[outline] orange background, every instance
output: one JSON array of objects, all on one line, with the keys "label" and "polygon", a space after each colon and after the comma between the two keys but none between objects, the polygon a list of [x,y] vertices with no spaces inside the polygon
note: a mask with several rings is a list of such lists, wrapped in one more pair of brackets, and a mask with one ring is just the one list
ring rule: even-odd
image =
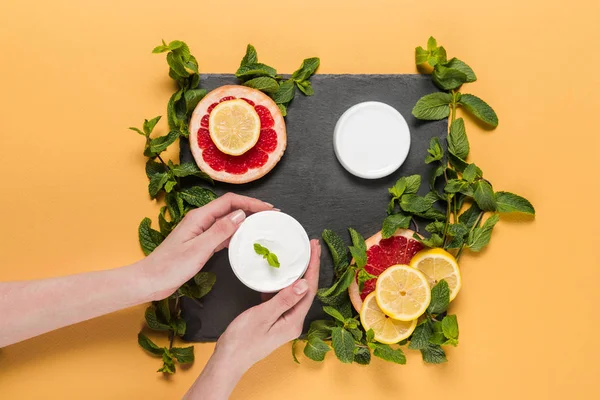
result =
[{"label": "orange background", "polygon": [[[460,319],[460,347],[448,350],[450,362],[440,366],[423,366],[419,354],[408,350],[408,366],[397,366],[375,360],[369,368],[340,364],[330,354],[323,365],[301,358],[302,365],[292,363],[289,346],[285,346],[247,372],[233,394],[234,399],[378,398],[523,399],[598,398],[598,316],[600,268],[597,165],[600,133],[596,119],[600,108],[600,51],[600,4],[597,0],[583,1],[534,0],[427,2],[414,0],[194,1],[29,1],[3,0],[0,4],[1,61],[0,66],[0,139],[3,165],[0,189],[0,280],[34,279],[121,266],[141,258],[136,229],[143,216],[157,216],[158,206],[148,199],[141,137],[125,129],[164,112],[172,88],[163,56],[149,54],[161,38],[186,40],[199,61],[202,72],[234,72],[249,41],[258,48],[260,59],[290,73],[305,56],[320,56],[322,73],[414,73],[413,50],[433,35],[453,54],[471,64],[480,79],[464,88],[487,100],[499,113],[500,128],[490,133],[468,121],[473,158],[499,190],[511,190],[530,199],[539,213],[535,221],[506,218],[497,226],[489,250],[462,258],[463,290],[453,306]],[[168,399],[181,397],[197,376],[214,348],[212,344],[196,345],[197,363],[167,380],[154,372],[160,364],[137,347],[136,336],[143,319],[143,305],[73,326],[0,350],[0,398]]]}]

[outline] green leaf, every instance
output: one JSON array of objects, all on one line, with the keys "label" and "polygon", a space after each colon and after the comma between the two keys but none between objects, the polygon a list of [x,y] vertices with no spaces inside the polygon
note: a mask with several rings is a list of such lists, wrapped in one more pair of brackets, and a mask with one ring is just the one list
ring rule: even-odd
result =
[{"label": "green leaf", "polygon": [[340,327],[333,327],[332,330],[332,345],[335,354],[340,361],[344,363],[352,363],[354,359],[355,340],[351,333],[344,329]]},{"label": "green leaf", "polygon": [[330,230],[325,229],[322,234],[323,239],[327,245],[331,254],[333,261],[334,270],[337,275],[344,272],[348,265],[349,265],[348,252],[344,242],[342,238],[334,232]]},{"label": "green leaf", "polygon": [[164,188],[167,193],[170,193],[177,184],[178,183],[174,180],[170,180],[166,182]]},{"label": "green leaf", "polygon": [[247,81],[242,85],[262,91],[266,93],[271,93],[275,94],[280,89],[280,85],[274,78],[265,76],[254,78]]},{"label": "green leaf", "polygon": [[148,218],[144,218],[141,222],[138,229],[139,242],[143,251],[146,256],[150,254],[162,241],[164,238],[161,233],[151,228],[151,220]]},{"label": "green leaf", "polygon": [[277,90],[274,92],[272,97],[275,102],[280,104],[283,103],[288,103],[294,98],[295,94],[295,85],[293,80],[289,79],[281,83],[281,85],[278,84]]},{"label": "green leaf", "polygon": [[446,62],[447,60],[447,55],[446,51],[444,47],[441,46],[431,52],[428,59],[428,63],[433,67],[437,65],[438,64],[442,64]]},{"label": "green leaf", "polygon": [[161,356],[162,356],[163,352],[163,348],[159,347],[146,336],[140,332],[139,334],[138,332],[138,344],[145,350],[149,352],[154,355]]},{"label": "green leaf", "polygon": [[189,89],[191,90],[186,90],[184,94],[186,107],[188,116],[191,116],[191,112],[195,109],[198,103],[203,99],[208,92],[204,89]]},{"label": "green leaf", "polygon": [[453,237],[446,247],[450,249],[456,249],[461,247],[464,243],[470,229],[465,225],[461,223],[456,224],[449,224],[447,232],[448,236]]},{"label": "green leaf", "polygon": [[300,82],[296,81],[296,84],[299,90],[306,96],[310,96],[314,95],[314,90],[310,81],[304,81]]},{"label": "green leaf", "polygon": [[408,228],[411,220],[411,216],[399,213],[388,216],[388,217],[384,219],[382,229],[382,237],[385,239],[393,236],[396,231],[400,228]]},{"label": "green leaf", "polygon": [[463,118],[459,118],[452,122],[450,128],[450,132],[448,138],[448,149],[452,154],[465,161],[470,151],[470,147],[467,136]]},{"label": "green leaf", "polygon": [[439,314],[444,312],[447,310],[450,300],[450,290],[448,284],[445,280],[440,280],[431,290],[431,301],[426,311],[431,314]]},{"label": "green leaf", "polygon": [[382,359],[388,361],[398,364],[406,364],[406,358],[401,348],[393,349],[388,345],[380,343],[372,343],[376,346],[373,352],[373,355]]},{"label": "green leaf", "polygon": [[456,315],[446,315],[442,321],[442,328],[444,336],[448,339],[458,340],[459,335],[459,331],[457,319]]},{"label": "green leaf", "polygon": [[260,255],[265,256],[269,254],[270,252],[267,248],[263,246],[258,243],[254,243],[253,247],[254,247],[255,252]]},{"label": "green leaf", "polygon": [[443,151],[440,142],[439,138],[436,136],[431,139],[430,144],[428,151],[428,155],[425,159],[425,164],[429,164],[433,162],[441,160],[443,157]]},{"label": "green leaf", "polygon": [[413,237],[422,243],[427,247],[433,248],[442,247],[444,242],[443,238],[439,235],[437,233],[433,233],[429,238],[422,239],[416,234],[413,235]]},{"label": "green leaf", "polygon": [[181,177],[195,176],[201,178],[210,182],[210,183],[214,183],[212,179],[207,174],[200,170],[196,164],[192,162],[186,162],[179,165],[173,165],[172,170],[174,176]]},{"label": "green leaf", "polygon": [[277,256],[273,253],[269,253],[266,257],[268,263],[271,267],[278,268],[280,267],[280,263]]},{"label": "green leaf", "polygon": [[317,337],[312,337],[307,341],[305,346],[304,351],[305,356],[312,360],[317,361],[323,361],[327,352],[331,350],[330,346],[326,344],[323,340]]},{"label": "green leaf", "polygon": [[434,321],[433,324],[433,334],[429,339],[429,343],[440,345],[445,344],[447,340],[443,333],[442,324],[440,321]]},{"label": "green leaf", "polygon": [[144,120],[143,129],[146,136],[149,136],[152,132],[154,128],[161,118],[161,116],[158,116],[150,120]]},{"label": "green leaf", "polygon": [[469,231],[474,225],[479,218],[479,217],[482,210],[478,207],[476,203],[473,203],[468,209],[459,216],[459,222],[465,225]]},{"label": "green leaf", "polygon": [[198,289],[194,297],[198,299],[203,297],[211,291],[213,287],[216,282],[216,275],[212,272],[200,271],[193,278],[194,282]]},{"label": "green leaf", "polygon": [[442,363],[447,362],[447,359],[444,350],[438,345],[428,343],[428,345],[420,350],[421,351],[424,362],[432,364],[438,364]]},{"label": "green leaf", "polygon": [[480,180],[474,183],[474,193],[473,195],[478,207],[485,211],[495,211],[497,206],[496,205],[496,198],[492,187],[486,180]]},{"label": "green leaf", "polygon": [[157,174],[164,173],[167,171],[167,167],[163,164],[160,162],[156,162],[152,159],[149,159],[146,164],[145,168],[146,174],[149,179],[153,177],[152,176]]},{"label": "green leaf", "polygon": [[355,275],[355,270],[352,268],[348,268],[336,282],[329,288],[325,290],[319,290],[318,295],[321,300],[325,298],[335,297],[346,291],[347,288],[349,287],[353,280]]},{"label": "green leaf", "polygon": [[438,221],[436,221],[426,225],[425,230],[430,233],[436,233],[440,234],[443,233],[445,227],[445,223]]},{"label": "green leaf", "polygon": [[501,191],[495,193],[497,206],[497,211],[503,213],[516,212],[527,213],[525,214],[535,215],[535,210],[531,203],[526,199],[518,195],[508,192]]},{"label": "green leaf", "polygon": [[365,347],[357,347],[355,350],[354,358],[354,362],[361,365],[369,365],[371,360],[371,353],[369,349]]},{"label": "green leaf", "polygon": [[134,127],[130,127],[127,129],[129,129],[136,132],[141,135],[144,136],[145,136],[147,135],[138,128]]},{"label": "green leaf", "polygon": [[275,78],[277,75],[277,71],[273,68],[267,65],[260,63],[250,63],[239,68],[236,73],[236,77],[243,80],[251,78],[249,77],[268,76]]},{"label": "green leaf", "polygon": [[291,79],[298,81],[304,81],[314,74],[318,68],[320,64],[320,58],[314,57],[303,60],[303,62],[299,69],[292,74]]},{"label": "green leaf", "polygon": [[407,180],[405,177],[401,177],[392,187],[388,189],[388,192],[395,198],[400,198],[404,193],[406,189],[407,185]]},{"label": "green leaf", "polygon": [[198,186],[192,186],[194,187],[186,188],[182,189],[179,193],[180,198],[189,204],[196,207],[201,207],[207,204],[218,197],[211,190]]},{"label": "green leaf", "polygon": [[354,246],[350,246],[349,249],[352,256],[357,267],[362,268],[366,265],[367,261],[367,256],[365,251]]},{"label": "green leaf", "polygon": [[462,94],[460,98],[459,103],[461,105],[469,112],[482,121],[494,127],[498,126],[498,118],[496,114],[492,108],[485,102],[481,99],[476,96],[469,94]]},{"label": "green leaf", "polygon": [[417,193],[420,187],[421,183],[421,176],[417,174],[409,176],[399,179],[405,179],[405,189],[404,193],[409,194],[413,194]]},{"label": "green leaf", "polygon": [[171,374],[175,373],[176,369],[173,359],[168,349],[164,348],[163,351],[162,357],[163,361],[163,366],[156,372],[161,372],[169,374]]},{"label": "green leaf", "polygon": [[319,338],[323,340],[327,339],[331,336],[331,332],[332,328],[337,325],[333,321],[327,320],[316,320],[311,322],[307,336],[309,340],[313,337]]},{"label": "green leaf", "polygon": [[453,90],[458,88],[467,81],[467,77],[465,73],[457,69],[447,67],[437,62],[433,71],[432,76],[433,81],[440,89],[445,90]]},{"label": "green leaf", "polygon": [[170,131],[167,135],[158,137],[150,140],[148,148],[151,156],[158,154],[166,150],[168,146],[175,142],[179,136],[179,133],[176,131]]},{"label": "green leaf", "polygon": [[464,170],[468,165],[468,163],[464,160],[453,153],[449,151],[448,154],[449,161],[452,166],[453,167],[459,172],[463,172]]},{"label": "green leaf", "polygon": [[447,193],[456,193],[463,192],[470,189],[470,187],[469,183],[464,180],[460,179],[450,179],[446,185],[445,184],[444,191]]},{"label": "green leaf", "polygon": [[171,192],[166,195],[165,199],[170,216],[171,214],[172,221],[176,224],[183,218],[184,210],[183,200],[180,197],[178,192]]},{"label": "green leaf", "polygon": [[358,248],[364,251],[366,251],[366,244],[364,239],[362,235],[352,228],[348,228],[349,234],[350,232],[351,239],[353,246]]},{"label": "green leaf", "polygon": [[482,170],[473,163],[468,165],[465,169],[462,174],[463,179],[470,183],[472,183],[479,179],[481,179],[483,176]]},{"label": "green leaf", "polygon": [[439,92],[426,95],[419,99],[412,111],[413,116],[422,120],[440,120],[449,116],[450,112],[449,104],[452,103],[452,95],[448,93]]},{"label": "green leaf", "polygon": [[477,252],[484,248],[484,247],[488,245],[491,238],[491,234],[494,226],[499,220],[498,214],[494,214],[486,220],[482,227],[474,228],[474,230],[470,232],[468,240],[467,245],[471,250]]},{"label": "green leaf", "polygon": [[247,45],[246,53],[242,60],[241,59],[240,68],[249,64],[254,64],[258,62],[258,59],[256,49],[250,44]]},{"label": "green leaf", "polygon": [[181,318],[180,318],[175,321],[174,322],[174,326],[175,332],[178,336],[182,337],[186,332],[187,326],[186,321]]},{"label": "green leaf", "polygon": [[156,312],[154,305],[150,305],[145,312],[145,319],[147,324],[152,330],[161,331],[167,331],[172,330],[170,326],[159,321]]},{"label": "green leaf", "polygon": [[333,307],[329,306],[323,306],[323,311],[337,320],[343,323],[345,322],[346,318],[337,310]]},{"label": "green leaf", "polygon": [[148,188],[149,194],[152,200],[157,197],[158,192],[162,189],[169,178],[168,174],[164,173],[159,173],[152,176],[150,180]]},{"label": "green leaf", "polygon": [[437,42],[437,40],[432,36],[430,36],[427,43],[427,50],[430,52],[435,50],[438,49]]},{"label": "green leaf", "polygon": [[287,107],[285,105],[281,104],[277,104],[277,105],[279,109],[282,114],[283,118],[284,117],[287,115]]},{"label": "green leaf", "polygon": [[170,350],[173,355],[177,360],[178,362],[184,364],[191,363],[195,360],[194,353],[194,348],[193,346],[189,346],[184,348],[176,347],[171,348]]},{"label": "green leaf", "polygon": [[466,82],[473,82],[477,80],[477,78],[472,68],[462,61],[456,58],[452,58],[452,59],[448,61],[445,65],[446,67],[461,71],[463,73],[466,75]]},{"label": "green leaf", "polygon": [[294,339],[291,346],[292,356],[295,363],[300,364],[300,363],[296,355],[296,344],[301,340],[297,339]]},{"label": "green leaf", "polygon": [[446,221],[446,214],[433,207],[424,212],[416,213],[415,214],[415,215],[424,219],[439,221]]},{"label": "green leaf", "polygon": [[424,49],[420,46],[415,48],[415,61],[416,65],[419,65],[424,63],[427,62],[430,52]]},{"label": "green leaf", "polygon": [[357,282],[359,287],[359,291],[362,292],[365,282],[366,282],[371,279],[375,279],[378,277],[369,273],[363,268],[362,268],[358,271],[357,276]]},{"label": "green leaf", "polygon": [[373,342],[374,340],[374,333],[373,329],[370,329],[366,331],[366,339],[367,343]]},{"label": "green leaf", "polygon": [[422,349],[428,346],[430,337],[431,338],[433,334],[432,327],[429,322],[425,321],[417,326],[411,337],[410,342],[408,348],[414,350],[418,349]]},{"label": "green leaf", "polygon": [[400,200],[400,206],[405,212],[412,213],[419,213],[424,212],[433,206],[436,201],[437,197],[429,196],[421,196],[414,194],[404,194]]},{"label": "green leaf", "polygon": [[164,321],[168,323],[170,321],[171,317],[169,302],[168,298],[162,300],[155,303],[157,307],[157,312],[158,310],[157,316]]}]

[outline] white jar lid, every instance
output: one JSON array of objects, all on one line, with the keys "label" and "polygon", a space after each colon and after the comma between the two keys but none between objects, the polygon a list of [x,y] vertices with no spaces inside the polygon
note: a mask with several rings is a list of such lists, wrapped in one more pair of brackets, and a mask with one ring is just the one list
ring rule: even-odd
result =
[{"label": "white jar lid", "polygon": [[[290,285],[301,277],[305,273],[309,263],[311,253],[308,235],[300,223],[292,217],[284,213],[275,211],[266,211],[252,214],[244,221],[230,240],[228,253],[231,266],[238,279],[248,287],[259,292],[270,293],[278,291]],[[279,268],[272,267],[262,255],[257,254],[254,248],[255,242],[265,247],[277,256],[280,264]]]},{"label": "white jar lid", "polygon": [[371,101],[357,104],[346,111],[339,119],[335,127],[333,140],[335,153],[342,166],[353,175],[367,179],[375,179],[384,177],[396,171],[404,162],[410,149],[410,131],[405,119],[396,109],[384,103]]}]

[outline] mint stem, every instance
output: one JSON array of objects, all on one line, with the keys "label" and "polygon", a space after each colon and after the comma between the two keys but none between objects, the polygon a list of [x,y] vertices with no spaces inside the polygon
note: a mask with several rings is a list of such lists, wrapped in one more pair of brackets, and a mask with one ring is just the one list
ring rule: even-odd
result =
[{"label": "mint stem", "polygon": [[[481,211],[475,223],[472,227],[469,232],[469,234],[480,224],[485,212]],[[463,243],[456,256],[456,260],[458,261],[465,247]]]}]

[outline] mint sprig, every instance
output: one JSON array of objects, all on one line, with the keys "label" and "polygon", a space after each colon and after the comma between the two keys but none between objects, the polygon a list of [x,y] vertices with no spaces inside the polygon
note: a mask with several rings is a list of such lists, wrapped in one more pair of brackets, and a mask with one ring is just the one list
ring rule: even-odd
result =
[{"label": "mint sprig", "polygon": [[280,264],[277,256],[273,253],[267,248],[263,246],[258,243],[254,243],[254,249],[257,254],[263,256],[263,258],[267,261],[269,265],[275,268],[279,268]]}]

